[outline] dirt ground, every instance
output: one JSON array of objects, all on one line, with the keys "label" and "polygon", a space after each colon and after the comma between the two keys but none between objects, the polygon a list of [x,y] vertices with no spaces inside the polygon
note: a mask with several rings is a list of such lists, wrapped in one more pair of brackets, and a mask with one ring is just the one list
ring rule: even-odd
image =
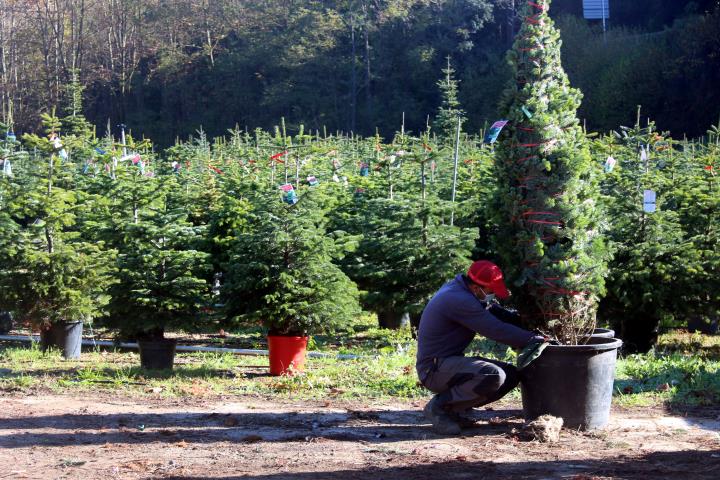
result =
[{"label": "dirt ground", "polygon": [[295,402],[241,397],[201,399],[123,398],[99,394],[92,399],[48,394],[24,396],[10,393],[0,397],[0,478],[27,479],[71,478],[75,479],[218,478],[350,480],[356,478],[389,479],[574,479],[649,479],[681,478],[687,480],[720,478],[720,411],[704,409],[687,416],[646,409],[613,410],[611,423],[606,430],[588,433],[563,430],[559,443],[549,444],[523,440],[513,431],[523,425],[517,405],[508,404],[475,411],[476,426],[457,438],[434,435],[421,414],[422,403],[389,403],[363,404],[333,400],[325,402]]}]

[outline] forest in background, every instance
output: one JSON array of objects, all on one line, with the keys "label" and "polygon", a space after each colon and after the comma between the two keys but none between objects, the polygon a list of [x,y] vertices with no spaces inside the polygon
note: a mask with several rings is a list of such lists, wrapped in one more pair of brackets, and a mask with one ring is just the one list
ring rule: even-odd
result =
[{"label": "forest in background", "polygon": [[[510,73],[504,58],[520,20],[514,11],[521,0],[0,0],[0,97],[2,118],[20,132],[37,130],[40,113],[49,111],[56,105],[72,110],[67,88],[75,75],[84,89],[85,114],[101,134],[109,124],[115,132],[120,124],[165,146],[202,128],[209,136],[224,135],[229,127],[272,129],[283,116],[291,129],[303,123],[308,129],[353,132],[391,136],[405,119],[405,129],[419,132],[436,113],[441,100],[437,84],[449,57],[459,82],[459,99],[468,117],[464,130],[477,131],[496,118],[497,107]],[[632,1],[610,0],[611,19],[605,36],[599,23],[582,20],[582,0],[554,0],[551,12],[562,32],[564,65],[573,84],[586,94],[580,113],[590,130],[608,130],[633,121],[637,106],[675,136],[700,136],[718,119],[720,96],[720,0]]]}]

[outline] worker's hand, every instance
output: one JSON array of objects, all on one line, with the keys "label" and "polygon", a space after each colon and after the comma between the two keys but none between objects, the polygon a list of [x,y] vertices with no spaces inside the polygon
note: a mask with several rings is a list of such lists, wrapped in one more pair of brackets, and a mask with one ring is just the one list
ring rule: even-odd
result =
[{"label": "worker's hand", "polygon": [[548,346],[550,344],[544,340],[541,336],[539,341],[532,341],[518,354],[516,368],[517,366],[518,371],[522,371],[526,367],[538,358]]},{"label": "worker's hand", "polygon": [[545,343],[548,343],[552,345],[560,345],[560,341],[559,343],[555,338],[548,335],[544,333],[539,330],[535,330],[532,332],[536,335],[535,336],[531,342],[536,341],[536,342],[541,341]]}]

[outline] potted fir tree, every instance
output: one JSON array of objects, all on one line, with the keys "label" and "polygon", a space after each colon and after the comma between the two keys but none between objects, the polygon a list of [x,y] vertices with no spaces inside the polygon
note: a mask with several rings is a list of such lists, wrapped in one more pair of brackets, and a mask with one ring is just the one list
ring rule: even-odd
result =
[{"label": "potted fir tree", "polygon": [[[602,202],[613,225],[608,234],[614,253],[607,280],[608,292],[599,305],[598,316],[614,327],[622,339],[625,353],[646,352],[656,343],[661,323],[674,317],[683,318],[694,310],[703,290],[711,293],[702,271],[700,255],[703,249],[694,247],[687,237],[689,224],[698,225],[697,239],[704,240],[702,209],[695,208],[700,199],[687,196],[696,189],[695,182],[688,182],[682,169],[694,161],[663,147],[669,144],[656,130],[653,122],[641,128],[639,111],[634,128],[622,128],[621,133],[611,135],[596,142],[594,149],[602,154],[597,163],[606,162],[609,156],[616,160],[617,165],[602,174]],[[645,189],[656,193],[656,203],[645,206],[643,200]],[[687,214],[679,216],[678,207]]]},{"label": "potted fir tree", "polygon": [[[420,139],[399,135],[396,139],[404,154],[391,153],[378,159],[376,173],[370,176],[364,193],[342,207],[335,215],[333,221],[336,226],[361,237],[357,249],[341,261],[343,269],[362,291],[361,296],[363,307],[377,314],[380,327],[395,329],[405,326],[409,322],[416,328],[424,306],[441,285],[467,266],[477,229],[453,224],[453,203],[448,199],[441,198],[441,193],[451,197],[449,190],[440,188],[441,179],[432,173],[442,157],[430,140],[430,135],[426,132]],[[442,179],[443,186],[449,185],[452,177],[449,168]]]},{"label": "potted fir tree", "polygon": [[603,215],[598,206],[598,186],[584,133],[576,116],[582,94],[571,86],[561,65],[559,33],[548,15],[549,0],[526,3],[522,9],[523,23],[509,57],[515,76],[506,93],[503,110],[509,122],[501,136],[496,163],[497,189],[495,207],[498,229],[494,246],[501,256],[504,269],[514,285],[513,294],[526,327],[537,328],[559,340],[560,345],[548,347],[540,358],[523,371],[522,393],[525,415],[528,420],[547,413],[562,417],[568,427],[601,428],[608,420],[613,383],[615,358],[621,341],[591,336],[595,326],[598,299],[603,293],[608,249],[602,235]]},{"label": "potted fir tree", "polygon": [[181,202],[177,180],[172,176],[157,177],[144,175],[133,165],[119,165],[115,172],[115,179],[107,185],[111,192],[116,192],[115,200],[107,209],[106,229],[109,241],[118,251],[114,281],[109,290],[110,298],[105,324],[118,330],[123,338],[135,338],[139,343],[141,366],[152,369],[170,369],[173,365],[176,340],[165,338],[166,329],[192,329],[200,326],[201,310],[207,303],[209,288],[205,278],[209,269],[209,255],[194,248],[203,230],[203,226],[193,226],[187,219],[187,210]]},{"label": "potted fir tree", "polygon": [[[12,170],[17,158],[24,152],[17,151],[19,143],[10,125],[0,122],[0,192],[6,192],[11,184],[9,179],[13,176]],[[0,334],[5,335],[10,332],[13,326],[13,322],[12,313],[8,311],[0,311]],[[14,222],[2,202],[5,197],[0,193],[0,226],[4,226],[12,227]],[[0,236],[0,241],[5,242],[12,239],[5,236]],[[7,244],[0,244],[0,248],[5,249],[11,246]]]},{"label": "potted fir tree", "polygon": [[424,306],[441,285],[458,272],[466,268],[477,230],[452,226],[444,222],[450,218],[451,204],[432,196],[422,203],[414,196],[396,192],[393,199],[381,198],[364,199],[358,203],[351,222],[355,225],[351,231],[362,235],[357,250],[343,259],[343,268],[364,292],[362,299],[365,308],[377,313],[380,326],[386,328],[400,328],[404,322],[403,315],[418,319]]},{"label": "potted fir tree", "polygon": [[101,312],[103,304],[103,290],[107,286],[111,252],[101,243],[88,241],[82,237],[78,212],[94,203],[94,197],[76,188],[76,166],[67,155],[71,145],[84,139],[68,136],[62,145],[57,141],[60,123],[54,115],[44,115],[43,121],[49,134],[48,138],[25,134],[24,140],[38,153],[16,164],[12,175],[4,175],[0,181],[1,196],[3,200],[0,234],[2,244],[0,278],[0,309],[14,311],[18,321],[28,322],[41,330],[41,342],[44,350],[53,345],[62,348],[65,358],[79,358],[83,323],[90,321]]},{"label": "potted fir tree", "polygon": [[288,374],[303,370],[308,335],[349,325],[360,313],[357,286],[332,262],[345,254],[349,238],[342,232],[326,233],[326,205],[328,200],[319,186],[301,193],[298,202],[292,205],[283,201],[276,191],[255,191],[248,194],[254,207],[243,230],[239,232],[230,247],[230,260],[223,290],[228,316],[246,324],[260,324],[267,330],[270,359],[270,371],[272,375]]}]

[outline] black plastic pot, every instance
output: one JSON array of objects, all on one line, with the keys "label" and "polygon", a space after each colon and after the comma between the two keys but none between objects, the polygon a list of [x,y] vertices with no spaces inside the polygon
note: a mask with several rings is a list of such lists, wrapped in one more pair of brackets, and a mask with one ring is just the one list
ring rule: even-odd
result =
[{"label": "black plastic pot", "polygon": [[157,339],[155,340],[138,340],[139,351],[140,355],[141,366],[146,369],[154,369],[158,370],[165,369],[172,369],[173,366],[177,340],[171,339]]},{"label": "black plastic pot", "polygon": [[11,313],[3,310],[0,314],[0,335],[5,335],[10,332],[13,326],[13,318]]},{"label": "black plastic pot", "polygon": [[400,329],[408,325],[410,321],[410,316],[408,312],[388,311],[378,311],[377,315],[380,327],[390,329]]},{"label": "black plastic pot", "polygon": [[622,344],[621,340],[592,336],[587,345],[569,346],[547,346],[542,355],[521,372],[521,387],[524,415],[526,420],[532,420],[542,415],[547,414],[563,418],[565,428],[589,430],[602,428],[608,424],[613,388],[617,352]]},{"label": "black plastic pot", "polygon": [[615,336],[615,331],[611,329],[601,328],[596,328],[593,332],[591,336],[594,337],[610,338],[614,338]]},{"label": "black plastic pot", "polygon": [[720,329],[720,319],[717,317],[706,316],[706,315],[695,314],[689,316],[687,321],[688,331],[691,333],[698,332],[712,335],[717,334]]},{"label": "black plastic pot", "polygon": [[75,359],[80,358],[82,341],[83,322],[55,323],[46,328],[41,330],[40,341],[41,348],[43,352],[47,351],[50,347],[56,347],[62,350],[63,357],[66,359]]}]

